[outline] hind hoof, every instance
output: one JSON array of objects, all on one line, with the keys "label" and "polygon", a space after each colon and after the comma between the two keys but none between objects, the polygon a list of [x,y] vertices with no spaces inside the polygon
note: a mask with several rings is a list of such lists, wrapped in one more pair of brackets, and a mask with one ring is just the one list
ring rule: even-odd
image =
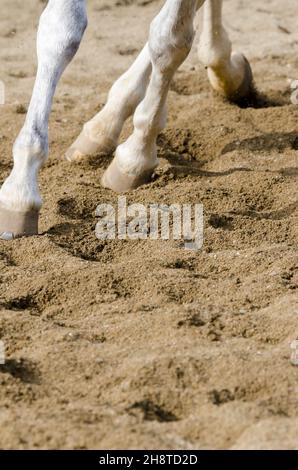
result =
[{"label": "hind hoof", "polygon": [[101,141],[97,142],[93,141],[82,131],[79,136],[67,151],[65,155],[66,160],[71,163],[79,163],[84,160],[88,156],[105,155],[113,153],[116,147],[115,143],[110,139],[102,137]]},{"label": "hind hoof", "polygon": [[38,234],[38,227],[39,211],[34,210],[27,212],[19,212],[13,211],[0,207],[0,240],[10,241],[17,238],[24,237],[32,236]]},{"label": "hind hoof", "polygon": [[143,185],[147,184],[151,182],[153,173],[155,168],[148,170],[144,171],[141,175],[136,176],[127,174],[120,169],[116,159],[114,159],[104,174],[101,183],[104,188],[110,189],[117,193],[124,193],[135,189]]},{"label": "hind hoof", "polygon": [[246,98],[249,98],[255,90],[253,75],[253,73],[249,62],[245,56],[243,54],[244,66],[244,77],[242,82],[239,88],[234,92],[230,95],[229,94],[228,99],[232,102],[236,103]]}]

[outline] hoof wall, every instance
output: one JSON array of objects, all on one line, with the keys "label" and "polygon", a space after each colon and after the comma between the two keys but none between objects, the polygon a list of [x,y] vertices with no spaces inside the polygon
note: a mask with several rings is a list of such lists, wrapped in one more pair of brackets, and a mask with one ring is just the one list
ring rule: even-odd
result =
[{"label": "hoof wall", "polygon": [[139,176],[135,176],[123,173],[120,169],[118,165],[116,160],[114,159],[104,174],[101,182],[103,187],[112,190],[117,193],[124,193],[137,188],[142,185],[150,183],[152,179],[152,175],[154,171],[154,168],[146,171]]},{"label": "hoof wall", "polygon": [[38,234],[38,225],[39,213],[38,211],[20,212],[13,211],[0,207],[0,240],[10,241],[16,238],[31,236]]},{"label": "hoof wall", "polygon": [[103,154],[109,154],[113,152],[115,148],[114,143],[109,139],[104,139],[100,142],[96,142],[92,141],[82,132],[76,140],[68,150],[65,155],[66,160],[71,163],[78,163],[85,159],[88,156],[93,156]]},{"label": "hoof wall", "polygon": [[228,97],[231,102],[236,103],[236,104],[246,100],[250,100],[252,96],[256,93],[254,82],[253,73],[250,64],[244,55],[243,57],[245,64],[245,72],[243,81],[238,90]]}]

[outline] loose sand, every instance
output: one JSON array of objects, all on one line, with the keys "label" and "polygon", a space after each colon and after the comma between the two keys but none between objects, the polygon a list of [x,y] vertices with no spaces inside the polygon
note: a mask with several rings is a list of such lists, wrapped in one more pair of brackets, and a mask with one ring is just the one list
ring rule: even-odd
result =
[{"label": "loose sand", "polygon": [[[82,124],[103,106],[111,83],[128,67],[146,40],[149,24],[163,1],[123,0],[89,0],[88,4],[90,23],[80,51],[59,86],[50,123],[51,155],[40,179],[44,203],[39,237],[0,244],[0,338],[7,347],[7,364],[0,367],[0,447],[7,449],[97,448],[236,449],[298,448],[298,370],[290,362],[290,343],[298,338],[297,191],[298,169],[298,106],[291,104],[288,79],[298,79],[298,53],[297,8],[293,0],[250,1],[226,0],[225,22],[235,46],[246,54],[252,64],[258,88],[268,96],[266,107],[242,109],[226,103],[212,94],[203,67],[197,62],[195,49],[177,75],[169,97],[169,124],[158,141],[162,164],[154,183],[128,194],[128,202],[157,203],[202,202],[205,208],[205,244],[201,252],[189,252],[173,241],[98,241],[94,234],[96,205],[105,202],[117,203],[117,196],[100,187],[100,178],[111,157],[73,166],[62,160],[63,153],[80,131]],[[38,18],[45,1],[0,0],[0,79],[6,83],[7,101],[0,109],[0,183],[7,176],[11,167],[11,147],[24,119],[24,107],[28,106],[36,69],[35,38]],[[123,134],[124,139],[132,129],[129,122]]]}]

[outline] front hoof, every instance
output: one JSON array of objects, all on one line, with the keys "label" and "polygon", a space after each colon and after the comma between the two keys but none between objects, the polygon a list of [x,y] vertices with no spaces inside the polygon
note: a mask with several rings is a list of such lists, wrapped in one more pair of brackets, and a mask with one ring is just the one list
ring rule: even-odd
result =
[{"label": "front hoof", "polygon": [[38,234],[38,225],[39,213],[36,209],[28,212],[19,212],[6,209],[4,207],[0,207],[0,240],[10,241],[16,238],[32,236]]},{"label": "front hoof", "polygon": [[117,193],[124,193],[137,188],[142,185],[147,184],[151,182],[153,173],[155,168],[145,171],[141,174],[136,176],[125,173],[120,169],[116,159],[114,159],[108,168],[103,175],[101,183],[104,188],[110,189]]},{"label": "front hoof", "polygon": [[65,155],[66,160],[71,163],[79,163],[84,160],[88,156],[105,155],[113,153],[117,145],[110,139],[102,137],[101,141],[97,142],[93,141],[82,131],[79,136],[67,151]]}]

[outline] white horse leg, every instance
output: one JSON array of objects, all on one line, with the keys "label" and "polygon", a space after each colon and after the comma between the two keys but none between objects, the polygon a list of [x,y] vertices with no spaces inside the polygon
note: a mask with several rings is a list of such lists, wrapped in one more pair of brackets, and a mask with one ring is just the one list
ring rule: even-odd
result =
[{"label": "white horse leg", "polygon": [[250,95],[253,90],[253,75],[249,64],[246,58],[240,53],[232,53],[232,45],[222,23],[222,0],[206,0],[204,8],[203,30],[200,39],[198,51],[200,60],[208,70],[209,79],[213,89],[225,96],[232,101],[237,101]]},{"label": "white horse leg", "polygon": [[136,60],[127,72],[116,81],[110,91],[107,102],[103,109],[92,119],[84,125],[82,132],[66,153],[66,159],[71,162],[79,162],[86,156],[105,154],[109,154],[113,153],[117,146],[119,137],[125,122],[134,112],[138,105],[144,98],[152,69],[148,44],[146,45]]},{"label": "white horse leg", "polygon": [[102,182],[103,186],[112,189],[117,192],[125,192],[149,181],[155,168],[158,164],[156,140],[159,133],[166,125],[166,101],[171,81],[176,71],[189,54],[194,38],[194,29],[193,24],[196,8],[202,5],[204,0],[167,0],[163,8],[151,25],[149,41],[149,48],[152,65],[152,73],[145,97],[136,110],[134,118],[134,132],[126,142],[118,147],[113,161],[105,173]]},{"label": "white horse leg", "polygon": [[15,142],[13,150],[14,164],[12,172],[0,190],[0,238],[8,240],[20,236],[38,234],[38,217],[42,202],[38,186],[38,172],[47,159],[48,151],[48,126],[49,116],[56,87],[63,72],[74,56],[77,51],[87,24],[85,0],[49,0],[48,5],[41,16],[37,40],[38,68],[33,94],[24,126]]}]

